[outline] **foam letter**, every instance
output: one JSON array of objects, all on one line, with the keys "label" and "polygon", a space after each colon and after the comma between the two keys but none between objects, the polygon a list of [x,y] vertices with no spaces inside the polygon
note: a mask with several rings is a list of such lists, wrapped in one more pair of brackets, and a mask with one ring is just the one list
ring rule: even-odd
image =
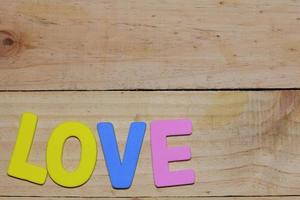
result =
[{"label": "foam letter", "polygon": [[111,123],[100,123],[97,125],[98,133],[100,138],[105,159],[107,168],[109,173],[111,183],[113,188],[118,189],[125,189],[130,188],[133,180],[140,152],[142,145],[146,127],[146,124],[143,122],[135,122],[131,124],[131,125],[123,158],[123,161],[121,161],[115,134],[113,126]]},{"label": "foam letter", "polygon": [[[49,174],[53,181],[58,184],[65,187],[77,187],[87,182],[92,174],[95,167],[97,156],[97,152],[96,141],[94,136],[90,129],[86,125],[76,122],[65,122],[57,127],[53,132],[48,142],[47,149],[47,166]],[[79,165],[76,170],[72,171],[66,171],[63,166],[62,161],[63,147],[66,140],[71,137],[75,137],[80,141],[81,145],[81,157]]]},{"label": "foam letter", "polygon": [[47,169],[31,164],[27,163],[35,132],[37,121],[37,116],[32,113],[24,113],[21,119],[20,126],[16,142],[12,155],[8,170],[8,175],[17,178],[29,181],[38,184],[44,184],[47,176]]},{"label": "foam letter", "polygon": [[186,146],[171,148],[167,148],[167,136],[171,136],[192,135],[192,122],[189,120],[158,120],[152,122],[150,127],[151,131],[152,162],[153,170],[155,185],[158,187],[163,187],[184,185],[193,184],[195,181],[195,174],[193,170],[186,170],[176,171],[170,172],[168,162],[191,160],[191,152],[190,147]]}]

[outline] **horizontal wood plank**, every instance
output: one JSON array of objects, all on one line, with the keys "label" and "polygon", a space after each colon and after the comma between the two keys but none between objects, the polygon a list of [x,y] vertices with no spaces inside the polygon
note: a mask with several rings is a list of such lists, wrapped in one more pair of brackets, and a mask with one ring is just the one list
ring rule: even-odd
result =
[{"label": "horizontal wood plank", "polygon": [[[198,198],[186,197],[188,198],[184,198],[184,200],[199,200],[197,199],[204,200],[299,200],[300,198],[300,197],[196,197]],[[35,199],[54,200],[86,200],[95,199],[93,198],[75,198],[61,197],[57,198],[53,197],[48,197],[44,198],[40,197],[3,197],[1,198],[0,196],[0,200],[7,200],[5,199],[12,200],[20,200],[18,199],[24,200]],[[115,200],[121,200],[119,199],[126,200],[171,200],[182,199],[182,197],[178,198],[171,197],[167,198],[148,197],[146,198],[134,198],[136,197],[130,198],[106,198],[103,199]],[[104,198],[96,198],[98,199],[102,199]]]},{"label": "horizontal wood plank", "polygon": [[53,0],[49,1],[31,0],[1,0],[0,13],[0,90],[100,90],[123,89],[195,89],[228,88],[300,88],[300,14],[300,1],[290,0],[254,0],[250,1],[228,0],[155,0],[151,1],[129,0],[71,0],[67,1]]},{"label": "horizontal wood plank", "polygon": [[[300,98],[300,92],[290,91],[255,92],[246,92],[24,92],[0,92],[0,195],[17,196],[122,197],[170,197],[225,196],[235,195],[248,196],[283,195],[300,195]],[[58,186],[48,177],[46,184],[41,186],[7,176],[7,168],[15,142],[18,129],[20,116],[24,112],[34,112],[40,117],[29,161],[41,166],[45,166],[45,150],[48,139],[53,129],[59,124],[65,121],[80,121],[88,125],[94,132],[96,137],[96,124],[101,121],[109,121],[114,123],[121,152],[123,152],[130,122],[135,121],[146,121],[148,125],[141,155],[132,187],[128,190],[113,190],[110,184],[98,137],[98,159],[96,168],[89,182],[79,188],[69,189]],[[149,123],[156,119],[175,119],[179,118],[190,118],[193,122],[193,136],[169,138],[169,146],[190,145],[193,158],[189,161],[170,164],[171,170],[189,168],[194,169],[197,177],[195,185],[159,189],[155,188],[152,176]],[[78,141],[71,139],[65,144],[64,163],[67,169],[75,168],[79,160],[80,148]]]}]

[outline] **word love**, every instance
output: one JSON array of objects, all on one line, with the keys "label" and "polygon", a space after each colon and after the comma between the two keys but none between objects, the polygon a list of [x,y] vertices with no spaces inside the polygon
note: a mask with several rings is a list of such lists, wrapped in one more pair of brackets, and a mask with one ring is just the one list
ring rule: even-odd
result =
[{"label": "word love", "polygon": [[[93,173],[96,164],[97,156],[97,150],[96,139],[88,126],[78,122],[65,122],[56,127],[52,133],[48,141],[46,153],[46,160],[47,168],[28,163],[28,159],[34,136],[37,123],[37,116],[31,113],[24,113],[22,116],[16,143],[12,155],[8,170],[8,175],[16,178],[26,180],[38,184],[44,184],[48,173],[52,180],[57,184],[66,187],[77,187],[87,182]],[[191,160],[191,152],[189,147],[185,146],[171,148],[167,146],[167,137],[171,136],[192,135],[192,124],[190,120],[162,120],[152,121],[150,127],[151,137],[151,146],[153,177],[156,187],[163,187],[185,185],[195,183],[195,174],[193,170],[169,171],[169,162]],[[112,123],[97,123],[97,129],[110,179],[113,188],[118,189],[129,189],[132,183],[139,158],[139,156],[145,134],[146,126],[146,122],[135,122],[131,123],[125,149],[123,159],[121,160],[115,135]],[[78,139],[81,145],[81,156],[79,164],[75,170],[67,171],[63,165],[62,158],[64,145],[69,137],[74,137]]]}]

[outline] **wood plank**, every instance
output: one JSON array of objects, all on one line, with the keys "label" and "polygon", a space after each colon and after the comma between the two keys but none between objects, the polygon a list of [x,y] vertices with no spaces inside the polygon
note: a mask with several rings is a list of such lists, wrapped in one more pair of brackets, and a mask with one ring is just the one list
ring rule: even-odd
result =
[{"label": "wood plank", "polygon": [[[300,195],[300,106],[300,92],[291,91],[249,92],[24,92],[0,92],[0,194],[11,196],[57,196],[90,197],[173,197],[221,196],[240,195],[244,196],[287,195]],[[150,134],[148,126],[139,163],[133,185],[129,190],[118,191],[111,188],[98,137],[98,159],[96,168],[90,181],[81,187],[73,189],[69,189],[58,186],[48,177],[46,184],[41,186],[12,178],[6,175],[8,164],[15,141],[21,114],[28,111],[36,113],[40,117],[29,161],[45,167],[45,147],[51,132],[59,123],[72,120],[80,121],[90,126],[96,135],[96,124],[100,121],[109,121],[114,123],[115,128],[121,151],[123,151],[129,125],[133,121],[146,121],[149,126],[151,120],[160,119],[190,118],[193,122],[193,136],[170,138],[169,145],[176,146],[185,144],[191,147],[193,157],[191,161],[171,164],[171,169],[193,168],[197,174],[195,185],[160,189],[155,188],[153,183],[149,140]],[[68,169],[76,167],[80,153],[79,143],[74,139],[67,142],[65,147],[64,162]]]},{"label": "wood plank", "polygon": [[141,89],[196,89],[219,88],[300,88],[300,82],[300,14],[300,1],[290,0],[256,0],[250,1],[228,0],[156,0],[150,1],[128,0],[74,0],[64,1],[56,0],[48,1],[26,0],[2,0],[0,8],[0,90],[78,90]]},{"label": "wood plank", "polygon": [[[198,200],[196,199],[205,200],[241,200],[239,199],[246,200],[299,200],[300,198],[300,197],[198,197],[196,198],[188,197],[183,199],[188,200]],[[17,197],[0,197],[0,200],[5,199],[13,200],[17,200],[22,199],[22,200],[33,199],[55,200],[81,200],[94,199],[92,198],[76,198],[60,197],[56,198],[50,197],[46,198],[36,197],[21,197],[23,198]],[[171,197],[167,198],[148,197],[146,198],[108,198],[111,200],[121,200],[119,199],[128,200],[157,200],[157,199],[161,200],[165,200],[182,199],[182,197],[178,198]]]}]

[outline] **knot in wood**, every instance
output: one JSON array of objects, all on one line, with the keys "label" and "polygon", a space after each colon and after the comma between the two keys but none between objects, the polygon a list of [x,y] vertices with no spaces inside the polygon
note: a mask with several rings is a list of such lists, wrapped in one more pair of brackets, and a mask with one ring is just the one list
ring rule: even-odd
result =
[{"label": "knot in wood", "polygon": [[0,57],[5,57],[14,55],[19,50],[20,46],[20,44],[19,37],[13,32],[12,31],[0,30]]}]

